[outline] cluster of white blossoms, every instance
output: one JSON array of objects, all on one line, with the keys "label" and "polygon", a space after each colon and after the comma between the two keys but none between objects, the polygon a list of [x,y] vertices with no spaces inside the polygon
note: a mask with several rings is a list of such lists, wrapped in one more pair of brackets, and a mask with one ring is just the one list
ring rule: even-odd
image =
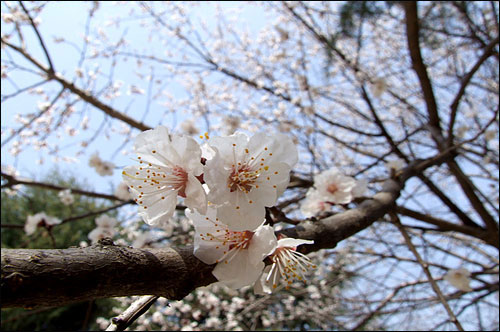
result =
[{"label": "cluster of white blossoms", "polygon": [[100,158],[98,152],[95,152],[91,157],[89,160],[89,166],[93,167],[99,175],[104,176],[109,176],[113,174],[113,170],[115,166],[113,163],[104,161]]},{"label": "cluster of white blossoms", "polygon": [[34,215],[30,215],[28,216],[25,224],[24,229],[27,235],[31,235],[36,232],[37,227],[50,227],[54,225],[62,223],[61,222],[61,220],[55,217],[49,216],[44,213],[45,212],[41,212]]},{"label": "cluster of white blossoms", "polygon": [[92,241],[92,245],[96,243],[100,240],[106,238],[112,238],[115,236],[116,232],[115,226],[117,225],[117,219],[113,218],[106,215],[102,215],[95,220],[97,227],[88,234],[88,238]]},{"label": "cluster of white blossoms", "polygon": [[366,179],[358,180],[341,174],[337,169],[333,168],[324,171],[314,177],[314,186],[310,188],[306,194],[306,198],[301,205],[301,211],[305,217],[312,217],[323,211],[329,210],[331,206],[337,204],[349,204],[354,198],[361,197],[367,189],[367,183]]},{"label": "cluster of white blossoms", "polygon": [[[174,213],[179,195],[186,206],[186,216],[195,224],[194,255],[206,264],[217,264],[213,271],[217,279],[229,287],[235,289],[254,284],[257,293],[270,292],[278,286],[278,276],[282,276],[288,285],[292,279],[302,280],[305,269],[313,266],[306,257],[295,250],[298,245],[313,243],[307,240],[288,239],[278,241],[272,227],[265,224],[265,208],[274,205],[289,183],[289,173],[298,160],[297,149],[290,138],[282,134],[268,135],[260,132],[250,138],[241,132],[229,136],[210,138],[205,134],[207,141],[202,147],[191,137],[171,134],[162,126],[146,131],[137,136],[134,147],[139,165],[125,167],[123,177],[139,207],[139,213],[145,222],[153,226],[166,226]],[[265,270],[264,259],[269,256],[273,264]]]}]

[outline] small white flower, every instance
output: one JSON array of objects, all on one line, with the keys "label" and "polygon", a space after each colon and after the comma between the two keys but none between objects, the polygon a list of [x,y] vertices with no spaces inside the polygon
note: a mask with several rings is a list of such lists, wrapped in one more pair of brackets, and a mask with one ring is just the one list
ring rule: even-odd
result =
[{"label": "small white flower", "polygon": [[398,158],[394,160],[392,160],[390,161],[385,164],[386,168],[390,171],[393,170],[396,172],[400,170],[404,167],[405,163],[403,159]]},{"label": "small white flower", "polygon": [[444,278],[447,281],[456,288],[460,290],[465,292],[469,292],[473,290],[472,289],[469,285],[470,281],[470,271],[467,271],[469,270],[462,268],[458,268],[460,269],[453,269],[448,271]]},{"label": "small white flower", "polygon": [[72,194],[71,193],[71,189],[65,189],[67,190],[63,190],[58,193],[58,196],[63,204],[66,205],[70,205],[74,202],[74,198]]},{"label": "small white flower", "polygon": [[242,231],[235,231],[220,221],[216,216],[216,210],[209,207],[205,216],[187,209],[185,214],[193,221],[195,228],[194,255],[206,264],[217,264],[212,273],[221,282],[233,289],[237,289],[254,283],[260,275],[264,267],[263,259],[275,250],[277,241],[272,227],[261,225],[253,231],[248,230]]},{"label": "small white flower", "polygon": [[98,227],[103,228],[112,228],[116,226],[117,222],[118,221],[114,218],[110,217],[106,215],[101,215],[100,217],[96,218],[95,222]]},{"label": "small white flower", "polygon": [[181,123],[181,129],[185,134],[190,135],[196,135],[198,132],[199,134],[199,130],[196,126],[193,120],[189,119]]},{"label": "small white flower", "polygon": [[206,195],[201,183],[197,177],[203,173],[203,166],[201,162],[201,148],[193,138],[176,135],[169,135],[167,127],[159,126],[155,129],[145,131],[137,136],[134,147],[140,166],[127,166],[123,172],[123,179],[131,189],[132,194],[139,205],[139,213],[145,222],[156,227],[167,223],[174,213],[177,202],[177,195],[184,197],[184,202],[187,207],[197,209],[203,214],[206,210]]},{"label": "small white flower", "polygon": [[294,279],[305,282],[304,274],[308,268],[316,268],[316,266],[310,262],[309,258],[303,254],[296,251],[297,246],[304,244],[313,244],[315,241],[289,238],[282,238],[278,240],[276,249],[270,257],[273,263],[265,268],[259,280],[254,285],[254,293],[259,294],[271,294],[274,289],[276,289],[280,280],[285,284],[287,288],[292,284]]},{"label": "small white flower", "polygon": [[300,209],[303,215],[307,218],[312,217],[323,211],[329,210],[331,206],[327,201],[326,203],[324,199],[316,189],[310,188],[306,194],[306,197],[301,203]]},{"label": "small white flower", "polygon": [[24,229],[27,235],[31,235],[35,232],[37,227],[42,226],[51,226],[62,223],[61,222],[61,220],[55,217],[48,216],[43,212],[41,212],[34,215],[29,215],[25,224]]},{"label": "small white flower", "polygon": [[113,163],[103,161],[99,156],[98,152],[96,152],[90,157],[89,162],[89,166],[95,168],[96,171],[99,175],[104,176],[111,175],[113,174],[113,170],[115,166]]},{"label": "small white flower", "polygon": [[121,182],[116,189],[113,195],[122,200],[127,201],[133,198],[130,192],[129,191],[128,185],[124,182]]},{"label": "small white flower", "polygon": [[272,206],[276,203],[277,199],[284,191],[289,182],[289,172],[297,161],[298,157],[297,149],[290,138],[282,133],[271,136],[259,132],[249,139],[245,134],[237,133],[237,134],[225,137],[215,137],[209,141],[210,146],[217,152],[211,160],[207,160],[205,169],[204,178],[210,190],[208,197],[210,202],[222,205],[217,209],[218,217],[228,223],[229,228],[237,231],[252,230],[259,226],[264,219],[266,206]]},{"label": "small white flower", "polygon": [[101,163],[95,167],[97,173],[102,176],[108,176],[113,175],[113,170],[115,166],[113,163],[109,162],[103,162]]},{"label": "small white flower", "polygon": [[88,165],[91,167],[95,167],[94,168],[101,164],[102,162],[101,158],[99,156],[98,152],[96,152],[90,157]]},{"label": "small white flower", "polygon": [[113,228],[103,227],[98,227],[94,229],[88,234],[88,237],[92,242],[94,244],[98,242],[100,240],[106,238],[113,238],[117,231]]},{"label": "small white flower", "polygon": [[353,198],[352,190],[356,187],[356,180],[351,177],[342,175],[337,169],[333,168],[319,174],[314,177],[314,185],[317,189],[319,193],[324,199],[326,201],[337,204],[346,204],[351,202]]}]

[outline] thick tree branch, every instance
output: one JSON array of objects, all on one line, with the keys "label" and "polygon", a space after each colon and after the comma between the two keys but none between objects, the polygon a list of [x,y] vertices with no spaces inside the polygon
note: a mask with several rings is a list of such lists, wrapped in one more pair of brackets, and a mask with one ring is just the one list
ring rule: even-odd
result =
[{"label": "thick tree branch", "polygon": [[[193,256],[193,247],[179,249],[167,248],[146,250],[114,245],[110,242],[102,241],[98,244],[85,248],[72,248],[60,250],[2,249],[2,272],[1,277],[2,307],[23,307],[56,306],[99,298],[138,295],[154,295],[177,300],[181,299],[198,287],[208,285],[217,280],[211,273],[213,266],[206,265]],[[285,236],[314,240],[315,244],[299,246],[299,250],[305,254],[325,248],[333,248],[341,241],[366,228],[392,210],[406,181],[426,168],[444,162],[449,156],[444,154],[428,160],[417,161],[408,166],[397,179],[388,179],[383,185],[382,190],[353,209],[315,222],[307,221],[295,227],[281,231]]]},{"label": "thick tree branch", "polygon": [[129,247],[113,245],[111,241],[102,241],[98,244],[84,248],[72,248],[60,250],[2,249],[2,268],[1,277],[2,307],[24,307],[59,306],[70,303],[102,298],[135,295],[149,295],[153,294],[171,299],[180,300],[196,288],[217,281],[211,273],[213,266],[206,265],[192,255],[192,247],[181,249],[164,248],[160,249],[136,249]]}]

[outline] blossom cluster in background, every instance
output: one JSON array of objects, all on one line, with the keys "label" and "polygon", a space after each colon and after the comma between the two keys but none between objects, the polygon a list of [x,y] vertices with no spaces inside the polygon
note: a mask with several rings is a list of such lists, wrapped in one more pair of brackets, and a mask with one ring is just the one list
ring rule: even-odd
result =
[{"label": "blossom cluster in background", "polygon": [[[186,208],[186,216],[195,224],[194,255],[207,264],[216,264],[213,273],[219,281],[234,289],[255,284],[255,293],[270,293],[277,287],[279,275],[287,285],[294,279],[303,280],[306,269],[314,267],[305,256],[296,251],[297,245],[314,243],[313,241],[292,239],[277,239],[273,227],[265,224],[265,208],[274,206],[278,198],[285,190],[289,182],[289,175],[298,158],[297,150],[292,140],[284,134],[268,135],[260,132],[251,137],[240,132],[229,136],[209,138],[205,133],[206,142],[201,146],[191,137],[169,133],[166,127],[160,126],[137,135],[134,147],[139,165],[126,167],[123,172],[123,178],[139,207],[139,214],[147,224],[154,226],[164,226],[169,224],[177,205],[178,197],[182,197]],[[265,269],[265,257],[270,257],[272,265]]]},{"label": "blossom cluster in background", "polygon": [[91,157],[89,161],[89,166],[93,167],[99,175],[104,176],[109,176],[113,174],[113,170],[115,166],[113,163],[104,161],[100,158],[98,152],[95,152]]},{"label": "blossom cluster in background", "polygon": [[92,241],[92,245],[96,243],[100,240],[106,238],[112,238],[115,236],[116,232],[115,226],[117,225],[117,219],[113,218],[106,215],[102,215],[95,220],[97,227],[88,234],[88,238]]},{"label": "blossom cluster in background", "polygon": [[305,217],[312,217],[324,211],[328,211],[330,207],[336,204],[347,204],[353,201],[354,199],[363,195],[367,189],[367,179],[358,180],[342,174],[335,167],[322,172],[314,177],[314,186],[310,188],[306,194],[306,199],[301,202],[301,211]]}]

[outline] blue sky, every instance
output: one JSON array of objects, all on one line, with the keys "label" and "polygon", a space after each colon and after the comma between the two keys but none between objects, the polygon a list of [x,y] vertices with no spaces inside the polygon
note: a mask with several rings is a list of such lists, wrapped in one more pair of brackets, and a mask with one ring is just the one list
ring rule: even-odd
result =
[{"label": "blue sky", "polygon": [[[121,179],[121,172],[118,168],[112,177],[100,177],[87,164],[89,155],[97,151],[104,160],[111,159],[119,168],[132,163],[131,155],[122,155],[121,150],[122,143],[113,137],[100,137],[90,144],[85,154],[79,157],[79,162],[72,164],[61,162],[55,163],[43,150],[37,151],[29,148],[22,151],[17,157],[13,157],[8,151],[14,139],[2,148],[2,164],[14,165],[23,176],[37,179],[55,166],[63,173],[67,172],[91,180],[96,190],[109,192],[111,185],[117,186]],[[74,70],[79,64],[80,53],[76,48],[82,48],[88,11],[92,2],[49,2],[40,15],[42,22],[39,28],[57,71],[70,80],[76,78]],[[117,63],[114,79],[123,81],[122,97],[110,102],[104,100],[119,111],[139,120],[143,117],[147,105],[146,96],[137,95],[127,96],[126,92],[129,85],[134,85],[146,90],[148,84],[140,81],[130,68],[131,63]],[[1,116],[2,142],[10,136],[9,132],[4,132],[6,128],[19,128],[20,124],[13,118],[16,113],[25,114],[39,112],[37,104],[40,100],[40,96],[24,93],[21,97],[11,98],[2,103]],[[110,17],[122,16],[127,22],[130,14],[128,6],[116,5],[112,2],[100,2],[100,8],[93,17],[90,30],[95,32],[100,27],[106,31],[110,40],[118,40],[123,34],[123,28],[117,29],[111,26],[105,27]],[[165,112],[161,105],[153,102],[144,120],[146,124],[153,127],[160,123],[174,130],[183,121],[184,115],[180,113],[168,116],[162,120],[162,116]],[[266,16],[261,6],[249,5],[241,15],[240,23],[256,33],[266,21]],[[195,11],[192,19],[204,19],[208,25],[215,25],[215,3],[202,3]],[[23,31],[28,50],[38,59],[45,62],[45,58],[34,33],[27,27]],[[132,45],[141,45],[145,41],[144,29],[127,28],[125,36],[126,41]],[[10,77],[20,88],[31,84],[39,79],[33,80],[33,75],[17,72],[10,73]],[[98,66],[106,73],[110,65],[109,62],[100,60],[94,61],[86,60],[82,69],[86,71],[93,70]],[[98,128],[103,119],[102,112],[87,108],[86,114],[91,114],[90,127]],[[175,83],[168,85],[168,91],[175,97],[185,97],[185,91]],[[67,144],[60,144],[61,149],[73,157],[77,148],[70,139]],[[13,85],[8,82],[2,85],[2,96],[13,92]],[[82,118],[73,116],[69,125],[78,128]],[[55,93],[60,89],[59,84],[51,83],[45,86]],[[229,11],[239,4],[233,2],[220,4]],[[72,43],[56,43],[55,37],[62,38]],[[21,59],[15,53],[9,52],[14,59]],[[143,69],[144,74],[150,73],[146,65]],[[44,164],[38,164],[34,161],[44,159]],[[129,142],[126,147],[129,151],[131,147]],[[6,27],[2,20],[2,31]],[[78,110],[82,107],[81,103],[77,105]],[[91,133],[81,133],[90,137]],[[6,56],[3,49],[2,57]],[[134,136],[139,132],[134,130]],[[2,5],[2,11],[6,8]]]}]

